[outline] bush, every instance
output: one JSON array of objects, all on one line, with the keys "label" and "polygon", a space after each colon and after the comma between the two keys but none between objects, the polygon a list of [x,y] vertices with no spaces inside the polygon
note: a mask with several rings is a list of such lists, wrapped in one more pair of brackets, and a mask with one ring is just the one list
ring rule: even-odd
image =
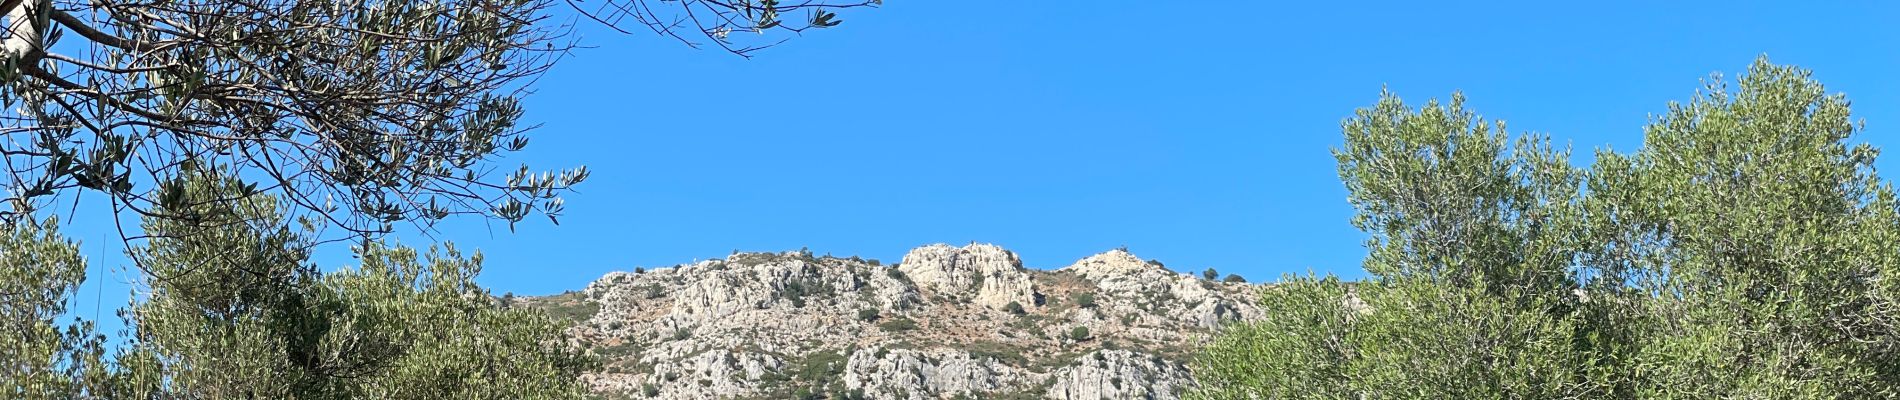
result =
[{"label": "bush", "polygon": [[1072,296],[1072,300],[1080,307],[1088,308],[1092,308],[1096,306],[1094,293],[1081,292]]},{"label": "bush", "polygon": [[880,317],[880,310],[873,308],[865,308],[857,311],[857,318],[862,321],[867,322],[872,322],[878,320]]},{"label": "bush", "polygon": [[1219,275],[1218,271],[1214,268],[1210,267],[1202,272],[1202,277],[1207,280],[1213,280],[1218,279]]},{"label": "bush", "polygon": [[1026,310],[1024,308],[1019,302],[1013,301],[1005,305],[1005,310],[1010,313],[1016,315],[1022,315],[1026,314]]},{"label": "bush", "polygon": [[889,332],[899,332],[912,330],[916,329],[917,325],[915,321],[908,318],[901,317],[878,324],[878,326],[881,330]]},{"label": "bush", "polygon": [[1462,95],[1414,109],[1389,93],[1342,124],[1345,142],[1334,151],[1358,228],[1370,235],[1365,282],[1353,283],[1329,276],[1290,277],[1259,293],[1267,318],[1224,328],[1192,366],[1203,398],[1341,399],[1346,398],[1533,398],[1539,399],[1894,398],[1900,391],[1900,329],[1900,258],[1900,202],[1890,182],[1874,174],[1877,148],[1848,141],[1859,129],[1844,95],[1830,94],[1808,71],[1760,60],[1737,80],[1710,79],[1693,98],[1652,117],[1635,152],[1596,151],[1591,166],[1572,166],[1572,153],[1541,135],[1511,136],[1502,125],[1465,109]]},{"label": "bush", "polygon": [[840,375],[848,362],[848,357],[838,351],[824,351],[812,354],[798,363],[796,372],[798,377],[806,383],[813,383],[823,381]]},{"label": "bush", "polygon": [[641,389],[641,393],[646,397],[656,397],[659,393],[659,389],[655,386],[649,383],[643,383]]},{"label": "bush", "polygon": [[1222,281],[1230,283],[1247,283],[1246,279],[1236,274],[1228,274]]},{"label": "bush", "polygon": [[1075,326],[1069,333],[1069,337],[1075,341],[1083,341],[1090,338],[1090,330],[1084,326]]}]

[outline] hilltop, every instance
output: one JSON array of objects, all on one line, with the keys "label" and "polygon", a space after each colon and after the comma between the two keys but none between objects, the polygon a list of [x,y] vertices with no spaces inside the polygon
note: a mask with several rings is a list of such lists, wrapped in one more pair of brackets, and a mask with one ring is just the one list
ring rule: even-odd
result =
[{"label": "hilltop", "polygon": [[1173,271],[1121,249],[1103,252],[1054,271],[1025,268],[1015,253],[987,243],[957,247],[940,244],[915,248],[896,265],[853,257],[815,256],[809,252],[746,253],[674,267],[609,273],[576,293],[516,300],[519,304],[546,309],[572,323],[569,336],[604,359],[605,369],[584,378],[604,398],[706,399],[731,398],[935,399],[939,398],[1172,399],[1194,383],[1186,362],[1194,348],[1224,322],[1258,318],[1254,284],[1215,281]]}]

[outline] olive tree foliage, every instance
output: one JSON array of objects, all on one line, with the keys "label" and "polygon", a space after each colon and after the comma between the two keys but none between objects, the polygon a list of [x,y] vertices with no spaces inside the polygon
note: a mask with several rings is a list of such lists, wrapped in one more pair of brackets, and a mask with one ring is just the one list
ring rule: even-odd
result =
[{"label": "olive tree foliage", "polygon": [[1366,282],[1347,283],[1331,277],[1293,276],[1262,292],[1265,320],[1228,327],[1197,359],[1198,398],[1889,398],[1900,395],[1900,222],[1893,188],[1872,170],[1876,149],[1849,141],[1859,129],[1843,96],[1829,93],[1804,70],[1761,60],[1732,84],[1717,76],[1687,104],[1673,104],[1646,127],[1644,146],[1629,154],[1599,149],[1594,164],[1577,168],[1541,135],[1509,136],[1501,123],[1488,123],[1463,107],[1462,97],[1412,110],[1389,93],[1344,123],[1345,144],[1335,151],[1359,228],[1369,232]]},{"label": "olive tree foliage", "polygon": [[1718,79],[1687,104],[1675,104],[1645,128],[1645,146],[1631,155],[1599,152],[1583,202],[1589,214],[1581,261],[1598,278],[1588,281],[1615,322],[1604,329],[1627,329],[1630,390],[1641,397],[1803,397],[1893,398],[1900,395],[1900,218],[1892,184],[1874,173],[1875,147],[1849,142],[1860,129],[1843,94],[1830,94],[1804,70],[1759,62],[1730,89]]},{"label": "olive tree foliage", "polygon": [[[559,326],[543,313],[506,307],[472,280],[481,270],[481,255],[464,256],[451,245],[425,253],[370,241],[355,248],[360,266],[322,273],[307,261],[302,234],[285,227],[272,196],[258,196],[235,202],[202,201],[244,190],[237,180],[168,181],[199,209],[189,211],[208,218],[186,221],[147,216],[143,225],[155,238],[131,252],[151,270],[147,290],[135,304],[121,312],[131,332],[118,352],[107,358],[87,325],[74,324],[65,335],[52,330],[51,314],[16,316],[33,332],[24,343],[0,342],[6,362],[36,363],[7,371],[25,371],[26,376],[0,376],[0,388],[20,386],[24,398],[270,398],[293,399],[581,398],[586,392],[577,375],[592,368],[591,360],[567,343]],[[51,247],[35,253],[58,258],[30,260],[65,271],[80,267],[69,243],[37,237],[29,227],[2,242],[12,251],[20,245]],[[42,280],[74,286],[80,274],[68,272]],[[42,299],[28,304],[64,304],[62,299]]]},{"label": "olive tree foliage", "polygon": [[98,380],[104,358],[103,337],[93,333],[92,323],[79,321],[61,327],[55,320],[68,310],[66,300],[85,278],[86,264],[79,252],[78,244],[57,235],[57,220],[49,219],[44,222],[28,221],[9,227],[0,237],[0,397],[12,399],[40,399],[75,398],[86,390],[87,384]]},{"label": "olive tree foliage", "polygon": [[755,1],[547,0],[272,0],[210,1],[0,0],[6,28],[0,49],[0,156],[5,156],[6,220],[20,219],[78,192],[102,194],[115,211],[149,215],[178,201],[176,194],[155,191],[156,184],[178,178],[186,161],[226,170],[245,183],[242,197],[271,193],[287,206],[292,221],[337,228],[351,235],[380,234],[406,223],[424,228],[453,215],[472,214],[514,223],[538,214],[555,220],[563,210],[561,195],[589,176],[585,168],[550,171],[500,165],[502,158],[529,145],[521,104],[530,83],[574,47],[568,32],[578,17],[557,17],[566,7],[620,29],[642,26],[679,38],[682,31],[700,31],[741,55],[766,45],[748,43],[839,24],[833,9],[877,4],[873,1],[843,3]]},{"label": "olive tree foliage", "polygon": [[480,214],[515,222],[536,211],[557,217],[561,210],[558,194],[587,177],[584,169],[545,173],[495,167],[498,158],[529,144],[520,124],[522,83],[546,70],[570,46],[563,37],[566,28],[549,23],[548,0],[392,1],[215,1],[157,2],[8,0],[5,68],[0,68],[0,117],[9,138],[0,147],[8,160],[7,182],[13,215],[28,215],[56,195],[82,190],[104,195],[116,210],[156,216],[160,208],[180,210],[178,194],[155,191],[154,184],[181,178],[186,162],[227,169],[246,182],[244,197],[269,192],[301,212],[297,217],[356,233],[380,233],[405,220],[423,224],[456,214]]},{"label": "olive tree foliage", "polygon": [[[637,23],[673,37],[695,30],[742,55],[771,44],[744,44],[840,23],[832,9],[878,4],[617,0],[599,2],[539,0],[259,0],[215,1],[0,0],[0,155],[5,161],[0,228],[0,398],[569,398],[581,393],[574,378],[587,362],[562,345],[558,328],[541,316],[496,305],[471,279],[480,269],[480,255],[465,257],[451,247],[421,257],[413,250],[382,245],[375,237],[408,223],[429,231],[435,222],[461,214],[516,223],[538,213],[558,223],[564,194],[589,176],[584,168],[542,172],[498,163],[529,144],[521,103],[531,82],[571,50],[570,23],[556,16],[567,7],[621,30]],[[59,236],[52,215],[83,195],[98,196],[116,212],[140,216],[141,226],[119,229],[141,271],[137,304],[121,311],[132,333],[110,358],[89,321],[57,322],[86,271],[75,244]],[[309,246],[332,240],[333,228],[359,240],[360,267],[324,275],[307,262]]]}]

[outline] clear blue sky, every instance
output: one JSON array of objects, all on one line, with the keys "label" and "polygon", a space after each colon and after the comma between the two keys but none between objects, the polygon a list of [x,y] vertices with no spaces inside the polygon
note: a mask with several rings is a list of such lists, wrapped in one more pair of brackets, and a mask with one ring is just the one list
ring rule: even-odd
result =
[{"label": "clear blue sky", "polygon": [[[594,177],[572,197],[562,226],[532,220],[510,235],[504,225],[461,219],[445,226],[445,237],[487,254],[484,282],[498,293],[545,294],[580,288],[606,272],[726,256],[731,250],[778,251],[799,249],[896,261],[909,248],[930,243],[992,242],[1019,252],[1030,267],[1054,268],[1123,244],[1180,271],[1216,267],[1257,281],[1309,270],[1359,278],[1364,235],[1354,229],[1329,149],[1340,141],[1338,123],[1358,107],[1370,105],[1383,85],[1416,103],[1462,90],[1479,113],[1568,141],[1583,154],[1605,145],[1629,151],[1641,143],[1640,127],[1671,100],[1688,100],[1711,72],[1739,73],[1758,55],[1811,68],[1832,91],[1846,92],[1869,129],[1858,139],[1900,150],[1900,10],[1887,1],[1793,2],[1776,6],[1729,2],[1517,2],[1499,4],[1298,2],[1271,6],[1252,2],[1037,2],[892,0],[882,9],[848,10],[839,29],[812,33],[748,60],[650,35],[620,35],[583,22],[583,49],[540,80],[525,119],[542,125],[527,153],[505,162],[552,168],[587,165]],[[321,256],[325,267],[351,264],[338,245]],[[107,310],[124,302],[122,293],[107,293]],[[1890,172],[1900,154],[1890,152],[1879,164]],[[73,233],[95,245],[99,233]]]}]

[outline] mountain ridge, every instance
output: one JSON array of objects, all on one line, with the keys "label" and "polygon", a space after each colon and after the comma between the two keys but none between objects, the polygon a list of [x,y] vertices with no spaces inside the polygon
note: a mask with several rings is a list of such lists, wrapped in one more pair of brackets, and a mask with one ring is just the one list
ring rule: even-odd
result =
[{"label": "mountain ridge", "polygon": [[608,273],[578,293],[520,299],[520,304],[546,309],[570,322],[569,336],[602,359],[604,370],[582,377],[602,398],[708,399],[741,398],[917,399],[972,398],[1120,399],[1125,398],[1174,399],[1194,384],[1186,363],[1194,348],[1225,322],[1258,319],[1257,285],[1210,280],[1175,272],[1120,248],[1097,254],[1056,270],[1025,269],[1016,253],[988,243],[962,246],[935,244],[915,248],[892,266],[856,257],[814,256],[811,252],[743,253],[671,267]]}]

